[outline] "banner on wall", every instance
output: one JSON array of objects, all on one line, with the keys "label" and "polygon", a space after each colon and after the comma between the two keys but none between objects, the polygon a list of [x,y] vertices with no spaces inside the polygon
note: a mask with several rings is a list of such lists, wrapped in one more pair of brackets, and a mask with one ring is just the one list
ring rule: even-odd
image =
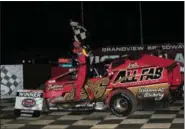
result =
[{"label": "banner on wall", "polygon": [[1,99],[14,98],[16,97],[16,94],[17,90],[23,89],[23,65],[1,65],[1,78],[0,76],[1,82]]},{"label": "banner on wall", "polygon": [[[90,63],[92,64],[102,62],[108,59],[114,59],[126,54],[128,54],[128,55],[134,52],[142,52],[146,51],[146,53],[152,53],[156,51],[157,47],[162,47],[163,51],[165,54],[167,58],[182,62],[183,64],[184,62],[184,44],[182,43],[170,44],[152,45],[145,45],[144,47],[142,46],[137,45],[131,46],[133,45],[124,46],[126,45],[114,46],[107,46],[103,47],[93,50],[92,49],[93,54],[94,55],[90,57]],[[68,69],[61,67],[53,67],[51,71],[51,75],[52,77],[59,76],[60,74],[65,72],[69,70]]]},{"label": "banner on wall", "polygon": [[108,46],[104,47],[94,50],[93,51],[94,56],[90,57],[90,63],[97,63],[105,61],[107,59],[112,59],[117,58],[121,55],[129,54],[133,52],[137,52],[146,51],[148,53],[150,53],[155,52],[155,51],[159,46],[162,47],[162,51],[167,54],[165,55],[170,59],[172,59],[184,63],[184,45],[183,43],[180,43],[176,44],[167,44],[155,45],[151,45],[139,46],[138,45],[134,46]]}]

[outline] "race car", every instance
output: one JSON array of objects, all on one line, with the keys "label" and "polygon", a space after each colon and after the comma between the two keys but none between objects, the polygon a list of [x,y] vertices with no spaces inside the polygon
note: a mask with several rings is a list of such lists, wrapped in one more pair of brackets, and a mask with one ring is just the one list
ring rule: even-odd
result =
[{"label": "race car", "polygon": [[183,91],[182,92],[183,77],[180,71],[180,64],[173,60],[158,57],[145,54],[142,54],[140,58],[136,59],[132,59],[128,56],[117,59],[107,64],[101,69],[103,74],[100,74],[99,70],[95,66],[90,70],[88,75],[87,79],[86,83],[82,87],[80,97],[80,101],[75,101],[75,89],[74,85],[76,80],[76,76],[79,76],[75,73],[82,74],[77,72],[78,68],[70,70],[70,71],[59,76],[50,79],[46,82],[44,90],[44,97],[48,106],[50,110],[55,109],[60,110],[67,110],[71,111],[80,110],[88,110],[93,109],[102,110],[109,106],[111,112],[117,116],[123,116],[127,115],[133,111],[137,108],[137,103],[141,100],[151,99],[157,101],[166,99],[166,102],[171,97],[176,97],[181,95]]},{"label": "race car", "polygon": [[[107,61],[100,64],[93,65],[89,65],[86,57],[87,53],[85,52],[81,43],[73,45],[79,50],[74,50],[77,54],[78,62],[76,66],[69,69],[69,71],[60,75],[47,80],[45,84],[39,89],[43,91],[35,95],[29,94],[25,94],[24,97],[29,96],[42,98],[44,100],[43,107],[42,105],[44,111],[61,110],[74,111],[83,110],[103,110],[108,107],[112,113],[117,116],[126,116],[135,110],[136,110],[138,103],[142,100],[167,101],[176,99],[183,95],[183,88],[184,80],[182,72],[180,72],[181,68],[180,63],[176,61],[169,59],[158,57],[143,53],[139,53],[132,55],[126,55],[117,59]],[[35,102],[29,98],[24,100],[24,104],[26,107],[35,106],[36,102]],[[23,95],[22,91],[18,96]],[[32,109],[23,108],[27,110],[31,110]],[[41,110],[41,106],[39,106],[39,110]],[[68,60],[64,63],[69,63]],[[13,112],[16,114],[16,111]]]}]

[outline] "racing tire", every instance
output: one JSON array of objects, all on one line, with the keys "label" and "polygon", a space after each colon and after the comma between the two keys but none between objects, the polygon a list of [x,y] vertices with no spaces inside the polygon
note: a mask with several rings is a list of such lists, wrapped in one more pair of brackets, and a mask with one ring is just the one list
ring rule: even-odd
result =
[{"label": "racing tire", "polygon": [[[136,110],[137,106],[137,100],[135,96],[129,91],[127,90],[123,90],[122,92],[117,94],[113,95],[110,101],[110,109],[113,114],[119,117],[127,116],[128,115],[134,111]],[[126,108],[123,107],[126,105]]]}]

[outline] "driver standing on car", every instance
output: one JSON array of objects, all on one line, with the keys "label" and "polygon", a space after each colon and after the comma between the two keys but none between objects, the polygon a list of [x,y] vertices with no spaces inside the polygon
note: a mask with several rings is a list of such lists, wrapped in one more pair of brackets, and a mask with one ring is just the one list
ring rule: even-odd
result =
[{"label": "driver standing on car", "polygon": [[77,78],[75,82],[75,101],[80,101],[80,93],[83,86],[86,80],[87,68],[87,64],[86,66],[87,60],[88,55],[85,49],[83,48],[81,43],[77,41],[76,40],[73,44],[74,48],[73,51],[76,55],[77,54],[78,65],[77,70]]}]

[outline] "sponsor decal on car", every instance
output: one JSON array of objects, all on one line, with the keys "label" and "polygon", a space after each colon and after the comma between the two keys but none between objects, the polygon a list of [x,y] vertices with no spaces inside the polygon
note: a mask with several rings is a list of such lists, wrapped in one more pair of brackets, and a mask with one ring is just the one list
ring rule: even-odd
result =
[{"label": "sponsor decal on car", "polygon": [[136,63],[130,63],[128,66],[128,68],[138,68],[140,66]]},{"label": "sponsor decal on car", "polygon": [[[108,94],[108,91],[106,91],[106,87],[109,83],[110,79],[109,81],[109,78],[105,77],[106,78],[103,78],[95,82],[94,82],[91,80],[87,80],[87,81],[84,88],[81,91],[80,95],[80,99],[87,99],[89,95],[90,98],[90,94],[93,93],[93,94],[96,99],[99,99],[106,96],[103,96]],[[73,90],[69,93],[65,94],[64,98],[68,101],[70,100],[74,100],[74,96],[75,90],[73,87]]]},{"label": "sponsor decal on car", "polygon": [[164,96],[164,88],[154,88],[156,89],[152,88],[140,88],[138,91],[137,98],[141,99],[148,98],[155,98],[155,100],[161,100]]},{"label": "sponsor decal on car", "polygon": [[145,68],[141,69],[127,70],[121,70],[118,74],[114,81],[114,84],[121,83],[119,84],[128,83],[134,83],[132,84],[140,82],[144,83],[145,82],[154,81],[160,79],[162,76],[163,70],[164,69],[159,67],[155,67],[153,68]]},{"label": "sponsor decal on car", "polygon": [[48,90],[62,90],[63,86],[64,85],[60,85],[56,84],[57,85],[48,85]]}]

